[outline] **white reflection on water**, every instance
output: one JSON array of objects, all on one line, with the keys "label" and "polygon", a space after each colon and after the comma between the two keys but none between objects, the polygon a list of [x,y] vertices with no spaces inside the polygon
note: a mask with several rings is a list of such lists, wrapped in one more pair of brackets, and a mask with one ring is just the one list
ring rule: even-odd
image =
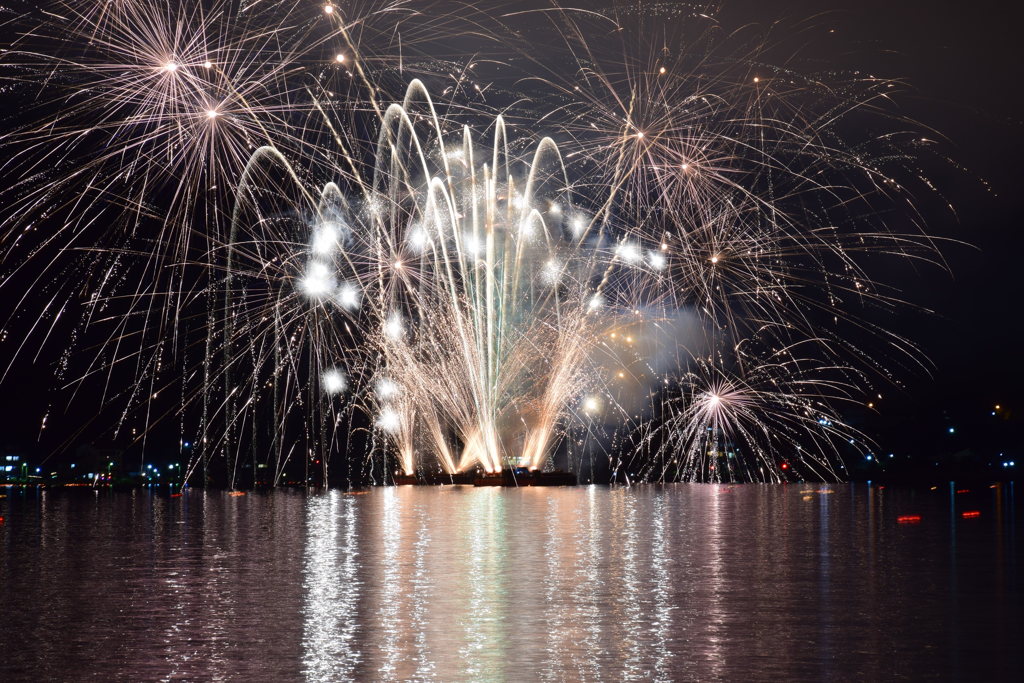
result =
[{"label": "white reflection on water", "polygon": [[615,580],[618,584],[618,592],[614,604],[621,619],[615,623],[621,629],[615,639],[622,647],[616,658],[623,662],[625,680],[638,680],[643,674],[641,667],[641,644],[643,636],[641,632],[644,623],[638,572],[638,553],[636,527],[636,498],[626,494],[626,489],[619,489],[614,501],[613,516],[615,521],[612,527],[614,563],[617,569]]},{"label": "white reflection on water", "polygon": [[671,680],[670,664],[671,658],[668,646],[668,637],[671,632],[673,608],[670,604],[671,567],[672,559],[669,553],[669,538],[667,532],[667,523],[668,509],[665,503],[665,497],[663,493],[655,497],[652,504],[651,545],[653,582],[650,589],[654,600],[654,608],[651,617],[651,648],[654,656],[653,669],[653,677],[657,680]]},{"label": "white reflection on water", "polygon": [[723,652],[723,641],[728,635],[723,604],[723,597],[725,590],[723,554],[724,548],[724,534],[722,528],[722,508],[724,496],[731,495],[731,487],[716,485],[704,489],[703,493],[710,496],[706,526],[703,532],[706,544],[705,551],[707,559],[705,576],[699,578],[703,582],[706,593],[706,601],[702,616],[704,627],[709,634],[707,648],[702,654],[711,678],[720,679],[724,677],[722,666],[724,662],[719,653]]},{"label": "white reflection on water", "polygon": [[[574,554],[565,556],[566,576],[576,566],[574,579],[561,589],[563,595],[571,595],[580,608],[577,617],[580,623],[583,637],[582,647],[572,648],[582,678],[594,680],[599,672],[602,660],[607,661],[609,655],[602,637],[603,610],[602,597],[609,592],[605,574],[601,567],[606,560],[604,553],[605,538],[603,512],[595,497],[597,487],[589,487],[586,498],[586,517],[580,514],[573,516],[574,523],[568,532],[575,541]],[[557,529],[554,541],[555,545],[564,544],[565,529]],[[558,668],[552,667],[552,679],[557,678]],[[563,500],[563,507],[571,507],[567,502]],[[557,655],[550,661],[557,662]]]},{"label": "white reflection on water", "polygon": [[361,595],[358,562],[357,507],[352,497],[334,491],[308,499],[306,517],[307,541],[303,571],[305,592],[302,648],[304,671],[309,680],[343,680],[352,677],[361,658],[355,638],[358,625],[358,608]]},{"label": "white reflection on water", "polygon": [[[737,671],[768,678],[772,671],[827,677],[843,653],[834,636],[844,602],[833,595],[837,585],[835,554],[844,547],[829,523],[830,498],[811,503],[796,491],[751,487],[700,486],[629,489],[582,488],[560,491],[406,487],[376,489],[358,497],[334,493],[308,498],[304,563],[303,660],[307,680],[629,680],[728,679]],[[879,504],[868,491],[868,513],[858,522],[865,556],[875,563]],[[797,521],[819,535],[784,534],[784,543],[762,541]],[[871,576],[865,590],[877,602]],[[801,648],[812,637],[815,643],[812,653]]]},{"label": "white reflection on water", "polygon": [[462,620],[463,626],[458,651],[465,665],[465,674],[471,678],[479,678],[486,674],[492,676],[500,673],[505,659],[504,640],[502,631],[506,569],[503,565],[505,545],[503,510],[504,497],[501,491],[494,489],[485,489],[474,493],[468,509],[468,518],[462,521],[467,525],[463,530],[468,532],[468,548],[464,551],[465,565],[461,572],[456,568],[456,575],[461,574],[466,578],[467,609]]},{"label": "white reflection on water", "polygon": [[[846,485],[825,496],[790,486],[672,485],[661,487],[500,490],[465,487],[376,489],[361,495],[285,491],[236,497],[194,490],[174,499],[155,493],[83,495],[79,492],[10,491],[0,504],[5,523],[0,529],[0,680],[258,680],[516,680],[849,680],[912,679],[996,680],[1021,667],[1022,651],[1015,639],[1024,605],[1020,584],[1022,516],[1011,487],[932,492]],[[900,514],[919,514],[919,524],[897,524]]]},{"label": "white reflection on water", "polygon": [[431,648],[435,639],[430,633],[432,619],[428,610],[434,599],[434,583],[429,565],[433,540],[430,527],[432,520],[427,506],[420,504],[415,507],[416,533],[411,554],[413,558],[409,583],[411,600],[410,611],[410,624],[413,634],[413,662],[415,666],[414,678],[418,680],[430,680],[436,678],[436,669]]},{"label": "white reflection on water", "polygon": [[370,607],[371,613],[379,616],[380,647],[383,661],[376,673],[385,678],[395,678],[398,671],[398,665],[404,659],[403,644],[403,631],[406,606],[403,602],[403,580],[401,560],[406,559],[400,555],[406,530],[402,518],[402,500],[396,488],[386,488],[381,491],[382,507],[379,514],[381,538],[377,539],[383,554],[381,597],[378,603]]},{"label": "white reflection on water", "polygon": [[[685,579],[692,584],[684,593],[701,599],[701,615],[690,615],[692,631],[702,630],[713,648],[725,623],[720,612],[722,587],[718,497],[705,490],[707,515],[700,523],[682,530],[672,525],[664,491],[584,489],[563,492],[458,488],[434,489],[402,487],[379,489],[357,497],[334,493],[311,497],[307,504],[303,657],[307,680],[367,678],[394,680],[603,679],[611,666],[619,680],[670,679],[681,667],[674,616],[680,599],[673,576],[679,544],[699,528],[702,537],[688,549],[698,551],[698,573]],[[706,645],[684,655],[702,660],[703,670],[721,674],[715,654]]]}]

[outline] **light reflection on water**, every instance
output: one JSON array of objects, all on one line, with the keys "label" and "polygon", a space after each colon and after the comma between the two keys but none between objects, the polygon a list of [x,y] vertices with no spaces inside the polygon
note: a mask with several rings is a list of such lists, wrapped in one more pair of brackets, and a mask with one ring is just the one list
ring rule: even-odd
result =
[{"label": "light reflection on water", "polygon": [[[363,494],[283,492],[235,497],[192,490],[178,500],[144,492],[114,495],[11,491],[0,509],[0,592],[0,678],[335,680],[686,680],[867,678],[998,678],[1020,663],[1016,635],[1022,612],[1018,518],[1011,490],[980,488],[968,494],[839,486],[828,494],[784,486],[673,485],[661,487],[500,490],[465,487],[375,489]],[[919,525],[896,524],[899,514],[921,514]],[[982,511],[978,519],[961,518],[968,507]]]}]

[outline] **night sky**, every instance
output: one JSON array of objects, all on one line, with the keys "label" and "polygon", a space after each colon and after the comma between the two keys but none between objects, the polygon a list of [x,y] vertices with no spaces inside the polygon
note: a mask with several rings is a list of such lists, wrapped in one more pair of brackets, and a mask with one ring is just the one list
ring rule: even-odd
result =
[{"label": "night sky", "polygon": [[[721,20],[730,25],[746,21],[766,23],[778,18],[790,26],[807,17],[808,50],[802,58],[821,59],[839,67],[904,78],[913,89],[898,100],[899,110],[944,137],[941,148],[957,165],[932,164],[927,171],[955,210],[954,214],[933,203],[923,210],[930,234],[964,244],[947,243],[940,249],[949,266],[948,274],[933,268],[888,273],[882,278],[901,289],[904,299],[923,309],[906,308],[889,325],[915,342],[933,366],[931,374],[909,368],[901,378],[906,388],[887,392],[876,413],[865,412],[861,426],[878,439],[880,448],[920,453],[946,446],[948,425],[962,434],[954,448],[1019,454],[1024,443],[1021,421],[1024,416],[1024,322],[1020,313],[1024,292],[1022,213],[1024,206],[1020,160],[1024,145],[1024,96],[1019,85],[1019,27],[1024,19],[1024,6],[989,0],[971,3],[867,0],[863,2],[724,2]],[[839,50],[819,35],[830,30]],[[1002,407],[998,420],[990,415],[995,404]]]},{"label": "night sky", "polygon": [[[916,342],[934,365],[932,376],[912,372],[905,376],[906,390],[890,393],[867,425],[879,434],[881,447],[921,449],[948,425],[967,432],[959,447],[1019,452],[1023,435],[1019,425],[1024,407],[1024,324],[1020,315],[1024,284],[1020,260],[1024,243],[1020,221],[1024,204],[1021,191],[1022,113],[1017,29],[1024,15],[1019,4],[997,2],[831,2],[833,10],[819,19],[844,33],[851,47],[846,66],[906,77],[918,96],[899,100],[908,115],[945,136],[949,156],[963,168],[936,164],[928,170],[957,212],[955,216],[933,208],[925,213],[930,234],[964,242],[963,247],[948,243],[941,250],[949,265],[949,274],[932,269],[896,275],[892,281],[903,289],[905,299],[935,313],[902,312],[895,326]],[[819,3],[785,3],[792,16],[810,16]],[[989,410],[999,404],[1004,418],[994,425]],[[746,3],[730,3],[738,15],[747,12]]]},{"label": "night sky", "polygon": [[[931,375],[909,367],[901,376],[906,387],[888,391],[877,413],[865,412],[855,425],[894,448],[912,448],[923,430],[930,430],[943,421],[972,426],[976,434],[985,434],[986,446],[1019,449],[1024,405],[1024,364],[1020,359],[1024,336],[1020,302],[1024,296],[1023,238],[1018,224],[1024,205],[1019,159],[1022,151],[1024,98],[1020,81],[1019,27],[1024,23],[1024,6],[990,0],[959,3],[918,0],[819,2],[760,2],[743,0],[723,3],[719,22],[730,27],[780,21],[779,31],[797,30],[807,38],[799,62],[902,78],[913,88],[898,99],[897,111],[933,129],[940,149],[960,166],[935,163],[926,168],[956,214],[931,197],[921,207],[931,235],[964,243],[945,242],[940,249],[950,269],[902,267],[883,276],[923,310],[904,308],[890,325],[918,344],[933,366]],[[76,419],[54,420],[55,430],[42,445],[33,446],[45,407],[63,395],[50,392],[56,353],[49,349],[31,366],[24,359],[10,372],[1,389],[5,404],[2,441],[8,447],[44,450],[63,440],[74,439]],[[996,437],[985,427],[990,408],[997,403],[1007,408]],[[5,366],[13,350],[10,335],[0,346]],[[82,401],[75,414],[87,418],[89,401]],[[13,292],[4,289],[2,295],[8,302]]]},{"label": "night sky", "polygon": [[[964,170],[936,164],[928,169],[957,212],[955,216],[931,209],[927,215],[930,234],[962,241],[968,246],[945,245],[941,251],[949,263],[950,274],[925,270],[897,276],[908,300],[935,311],[935,315],[917,315],[907,311],[898,323],[935,364],[935,377],[906,378],[917,402],[933,398],[1007,402],[1023,398],[1024,365],[1018,358],[1024,343],[1024,329],[1019,312],[1024,286],[1019,262],[1024,239],[1019,226],[1022,206],[1020,157],[1024,140],[1017,31],[1024,9],[1011,3],[993,2],[868,2],[786,2],[785,17],[810,17],[824,7],[830,8],[811,23],[835,28],[847,49],[844,54],[828,53],[820,56],[841,66],[905,78],[917,93],[898,100],[901,110],[944,136],[947,152]],[[723,19],[767,21],[784,3],[725,3]]]}]

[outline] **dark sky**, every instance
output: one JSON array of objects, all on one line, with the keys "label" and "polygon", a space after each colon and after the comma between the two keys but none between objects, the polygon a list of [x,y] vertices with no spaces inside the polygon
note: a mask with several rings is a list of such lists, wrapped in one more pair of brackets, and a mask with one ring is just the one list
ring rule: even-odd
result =
[{"label": "dark sky", "polygon": [[[1024,147],[1018,31],[1024,12],[1019,4],[987,1],[969,3],[904,1],[847,3],[849,10],[839,14],[845,31],[864,38],[865,54],[892,75],[905,75],[920,96],[902,103],[914,117],[947,136],[950,154],[965,170],[938,166],[930,169],[956,209],[956,221],[933,216],[932,233],[964,240],[976,249],[945,247],[952,273],[947,277],[937,274],[906,282],[908,298],[938,310],[939,316],[921,321],[917,338],[935,362],[939,384],[967,388],[971,386],[994,391],[1004,390],[1020,395],[1023,365],[1017,357],[1024,344],[1024,329],[1019,312],[1024,291],[1020,258],[1024,241],[1019,225],[1022,203],[1020,158]],[[986,192],[979,179],[991,184],[992,192]]]},{"label": "dark sky", "polygon": [[[904,298],[936,311],[931,315],[905,310],[894,325],[916,342],[935,365],[932,377],[920,371],[907,373],[904,394],[893,396],[890,417],[937,410],[957,404],[974,413],[995,402],[1024,407],[1024,366],[1019,357],[1024,344],[1024,325],[1020,313],[1024,290],[1023,239],[1017,223],[1024,207],[1019,163],[1024,139],[1019,28],[1024,18],[1024,8],[1016,3],[982,0],[960,3],[919,0],[844,0],[840,2],[725,0],[719,18],[729,28],[751,23],[766,25],[780,19],[790,26],[804,19],[809,38],[802,60],[907,79],[914,91],[903,96],[898,103],[904,113],[945,136],[942,148],[963,167],[935,164],[928,169],[957,212],[926,210],[930,234],[961,240],[971,246],[944,246],[950,273],[932,269],[897,274],[893,281],[904,290]],[[38,385],[51,371],[38,369],[15,372],[0,392],[10,404],[4,438],[38,427]],[[876,426],[883,431],[888,428],[883,414]],[[831,28],[832,43],[819,38]]]},{"label": "dark sky", "polygon": [[[944,150],[963,168],[934,164],[927,170],[956,209],[956,215],[927,209],[928,232],[972,245],[942,247],[950,273],[933,269],[900,275],[893,281],[904,289],[904,298],[936,312],[927,314],[904,311],[893,325],[918,344],[935,366],[931,377],[921,372],[907,374],[905,391],[893,393],[866,426],[881,437],[906,444],[909,439],[896,436],[910,424],[928,424],[943,412],[950,424],[964,419],[980,426],[994,404],[1016,409],[1015,422],[1024,408],[1024,323],[1021,316],[1024,287],[1020,219],[1024,205],[1020,160],[1024,145],[1019,26],[1024,18],[1024,7],[1017,3],[982,0],[978,2],[929,2],[925,0],[763,3],[743,1],[725,2],[721,21],[770,21],[774,15],[797,19],[821,13],[811,24],[834,27],[843,40],[843,52],[820,55],[845,67],[906,79],[915,92],[898,100],[903,112],[945,136]],[[1021,429],[1013,429],[1011,441],[1020,441]],[[1001,443],[999,447],[1020,447],[1019,443]]]}]

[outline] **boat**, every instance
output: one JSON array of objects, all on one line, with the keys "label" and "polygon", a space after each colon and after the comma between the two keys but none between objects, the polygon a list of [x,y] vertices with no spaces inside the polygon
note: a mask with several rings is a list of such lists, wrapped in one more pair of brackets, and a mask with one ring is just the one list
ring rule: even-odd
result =
[{"label": "boat", "polygon": [[474,481],[474,486],[495,486],[512,487],[535,486],[577,486],[577,478],[575,474],[559,470],[544,472],[521,467],[504,469],[496,473],[487,473],[477,476]]}]

